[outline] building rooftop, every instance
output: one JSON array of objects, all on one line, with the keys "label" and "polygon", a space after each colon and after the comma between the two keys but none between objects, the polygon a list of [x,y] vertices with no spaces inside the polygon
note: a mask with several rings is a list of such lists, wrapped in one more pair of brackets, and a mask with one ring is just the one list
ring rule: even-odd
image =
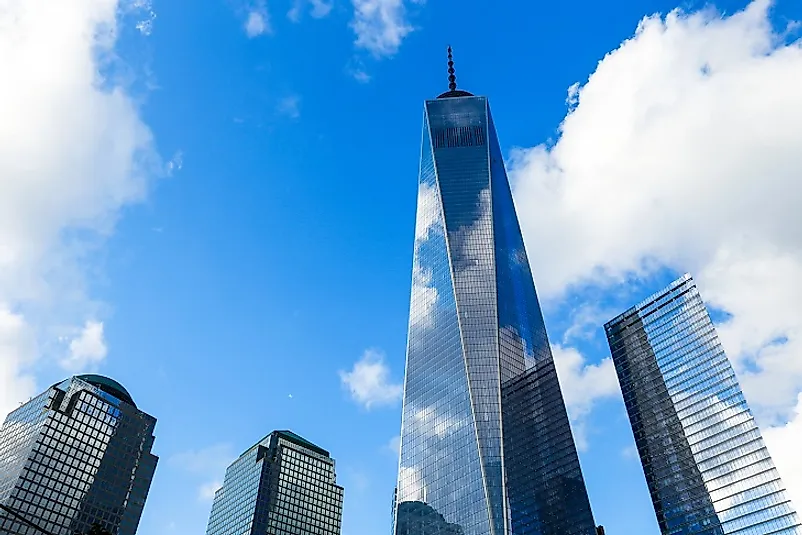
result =
[{"label": "building rooftop", "polygon": [[288,430],[278,430],[273,433],[278,435],[295,444],[309,449],[327,457],[330,457],[330,453],[300,436]]},{"label": "building rooftop", "polygon": [[118,382],[108,377],[95,374],[84,374],[75,376],[79,379],[82,380],[119,399],[136,407],[132,397],[128,391]]},{"label": "building rooftop", "polygon": [[471,93],[461,90],[451,90],[441,94],[436,98],[441,99],[448,98],[463,97],[471,97],[476,96]]},{"label": "building rooftop", "polygon": [[650,304],[658,300],[663,296],[669,293],[688,281],[693,281],[692,276],[688,273],[686,273],[668,285],[668,286],[655,292],[651,295],[607,322],[604,325],[605,329],[610,329],[615,324],[627,317],[633,315]]}]

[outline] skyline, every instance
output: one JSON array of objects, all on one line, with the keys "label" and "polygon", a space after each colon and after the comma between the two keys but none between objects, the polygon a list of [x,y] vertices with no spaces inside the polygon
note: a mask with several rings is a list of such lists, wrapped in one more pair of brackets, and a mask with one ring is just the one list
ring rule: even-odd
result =
[{"label": "skyline", "polygon": [[[53,11],[43,0],[12,0],[10,30],[0,35],[2,113],[0,169],[4,191],[0,209],[0,413],[76,371],[98,371],[127,385],[142,408],[158,418],[154,451],[161,459],[139,531],[144,535],[204,530],[214,485],[222,479],[226,463],[270,429],[288,428],[326,446],[338,460],[345,493],[344,533],[360,535],[386,528],[395,472],[411,258],[421,101],[445,90],[444,39],[455,46],[460,84],[492,99],[527,249],[537,283],[594,513],[609,532],[656,533],[656,526],[600,325],[685,271],[695,274],[743,387],[789,489],[802,468],[782,447],[782,437],[802,435],[799,352],[802,251],[795,209],[802,197],[796,178],[802,152],[799,31],[790,21],[802,19],[802,7],[793,2],[717,2],[723,14],[702,10],[703,3],[683,3],[688,15],[663,18],[677,2],[574,7],[521,5],[493,11],[463,6],[392,2],[287,3],[77,2]],[[632,517],[622,522],[610,490],[632,507]],[[487,27],[494,29],[491,47],[480,46],[474,36]],[[358,445],[341,434],[345,427],[366,437]],[[188,497],[179,508],[167,505],[177,495]]]}]

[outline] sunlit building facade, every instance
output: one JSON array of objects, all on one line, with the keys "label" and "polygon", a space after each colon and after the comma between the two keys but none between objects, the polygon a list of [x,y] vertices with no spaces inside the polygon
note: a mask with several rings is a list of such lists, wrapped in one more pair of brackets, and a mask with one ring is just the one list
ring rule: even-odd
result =
[{"label": "sunlit building facade", "polygon": [[206,535],[341,535],[343,488],[336,484],[335,463],[327,451],[290,431],[275,431],[245,452],[228,467],[222,487],[216,491]]},{"label": "sunlit building facade", "polygon": [[714,326],[692,278],[687,274],[664,289],[607,323],[605,329],[660,529],[663,535],[801,535],[802,528],[744,397],[731,365],[721,346]]},{"label": "sunlit building facade", "polygon": [[42,535],[40,528],[55,535],[70,535],[87,532],[95,524],[115,535],[135,535],[158,460],[151,452],[156,419],[137,408],[131,396],[121,384],[107,377],[96,375],[78,375],[55,385],[8,415],[0,432],[0,505],[0,533],[16,535]]},{"label": "sunlit building facade", "polygon": [[594,535],[595,526],[507,178],[503,159],[487,100],[456,89],[452,73],[450,92],[425,102],[402,424],[401,452],[394,523],[395,535]]}]

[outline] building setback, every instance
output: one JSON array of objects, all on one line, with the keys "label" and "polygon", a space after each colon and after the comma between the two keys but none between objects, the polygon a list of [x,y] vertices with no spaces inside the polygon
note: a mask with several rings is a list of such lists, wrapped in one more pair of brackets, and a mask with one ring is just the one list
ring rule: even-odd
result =
[{"label": "building setback", "polygon": [[223,485],[215,494],[206,535],[339,535],[341,531],[343,488],[336,484],[335,462],[327,451],[290,431],[275,431],[245,452],[227,468]]},{"label": "building setback", "polygon": [[55,535],[70,535],[87,532],[94,523],[116,535],[135,535],[158,460],[151,452],[154,439],[155,418],[138,409],[129,393],[117,381],[98,375],[79,375],[58,383],[8,415],[0,432],[0,516],[0,533],[18,535],[42,535],[33,524]]},{"label": "building setback", "polygon": [[499,142],[487,99],[457,89],[449,50],[449,91],[424,104],[424,114],[402,423],[400,461],[394,520],[395,535],[595,535],[595,526],[505,170]]},{"label": "building setback", "polygon": [[801,535],[802,528],[744,397],[731,365],[724,352],[696,285],[688,274],[661,291],[607,323],[605,329],[660,529],[663,535]]}]

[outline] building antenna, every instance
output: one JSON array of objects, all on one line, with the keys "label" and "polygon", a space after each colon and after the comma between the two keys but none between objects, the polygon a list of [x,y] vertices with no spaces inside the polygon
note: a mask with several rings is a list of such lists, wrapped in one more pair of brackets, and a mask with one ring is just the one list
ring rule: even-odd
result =
[{"label": "building antenna", "polygon": [[452,52],[452,47],[448,45],[448,55],[449,91],[455,91],[457,86]]}]

